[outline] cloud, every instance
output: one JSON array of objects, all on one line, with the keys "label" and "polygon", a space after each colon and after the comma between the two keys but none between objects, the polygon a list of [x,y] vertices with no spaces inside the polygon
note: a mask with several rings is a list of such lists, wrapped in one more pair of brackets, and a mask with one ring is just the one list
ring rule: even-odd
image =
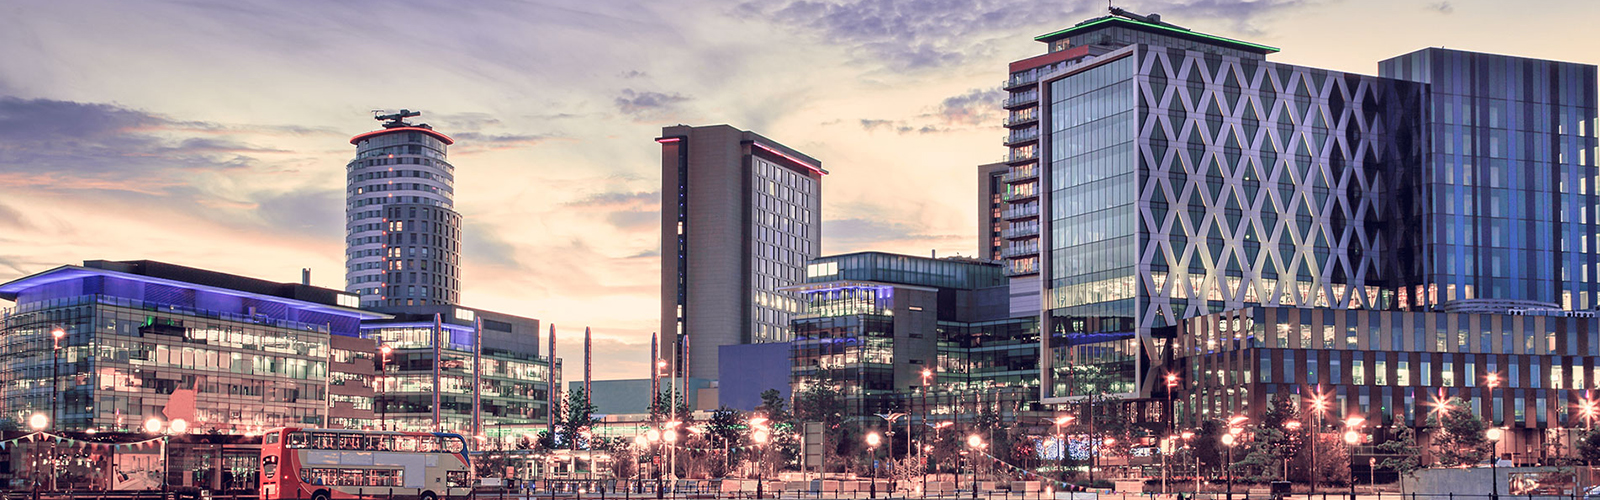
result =
[{"label": "cloud", "polygon": [[665,93],[650,91],[636,91],[632,89],[624,89],[621,96],[614,99],[615,104],[620,111],[637,119],[652,119],[664,116],[675,110],[678,104],[688,101],[691,98],[675,93]]},{"label": "cloud", "polygon": [[161,210],[231,224],[257,224],[268,230],[338,241],[342,236],[342,191],[315,173],[304,173],[302,165],[313,162],[285,149],[257,146],[245,140],[252,129],[267,137],[287,133],[319,133],[312,129],[257,127],[178,119],[112,104],[0,97],[0,179],[0,185],[67,198]]},{"label": "cloud", "polygon": [[957,125],[993,125],[996,119],[997,112],[1005,95],[1003,91],[997,88],[984,89],[980,88],[974,88],[963,94],[946,98],[938,106],[934,114],[946,124]]},{"label": "cloud", "polygon": [[[952,239],[964,239],[966,236],[928,233],[925,228],[917,224],[887,220],[856,217],[857,218],[831,219],[824,222],[824,229],[828,246],[841,245],[852,249],[869,248],[889,242],[947,242]],[[896,220],[911,220],[903,218]]]},{"label": "cloud", "polygon": [[0,228],[16,230],[28,229],[32,229],[33,226],[24,219],[21,212],[5,204],[0,203]]},{"label": "cloud", "polygon": [[[1052,29],[1051,23],[1061,24],[1061,20],[1104,15],[1103,4],[1093,1],[1082,1],[1054,8],[1055,12],[1042,12],[1039,2],[1027,0],[756,0],[739,4],[731,10],[734,16],[762,19],[779,25],[812,32],[819,41],[849,47],[860,57],[878,62],[893,70],[919,70],[959,65],[973,58],[988,55],[990,45],[996,38],[1015,37],[1018,30],[1038,31]],[[1218,21],[1230,24],[1235,31],[1251,34],[1261,33],[1253,24],[1253,18],[1282,9],[1311,3],[1317,0],[1168,0],[1142,4],[1146,12],[1162,12],[1171,22]]]},{"label": "cloud", "polygon": [[1443,1],[1439,2],[1433,3],[1427,5],[1427,8],[1434,11],[1445,14],[1449,14],[1453,13],[1453,5],[1448,1]]},{"label": "cloud", "polygon": [[659,223],[661,195],[659,191],[641,192],[608,192],[592,194],[564,204],[590,213],[603,213],[605,221],[614,227],[624,230],[644,230]]}]

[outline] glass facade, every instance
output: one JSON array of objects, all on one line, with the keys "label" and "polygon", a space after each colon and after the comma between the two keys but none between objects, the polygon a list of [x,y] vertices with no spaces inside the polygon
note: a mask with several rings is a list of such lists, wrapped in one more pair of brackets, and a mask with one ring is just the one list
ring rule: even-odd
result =
[{"label": "glass facade", "polygon": [[[24,278],[4,285],[15,292],[16,308],[6,311],[0,335],[0,356],[5,360],[0,375],[0,416],[22,425],[33,414],[55,415],[50,428],[66,430],[139,431],[148,419],[184,419],[192,432],[242,433],[272,426],[328,426],[331,336],[355,334],[355,324],[364,316],[379,316],[315,303],[69,266]],[[64,333],[58,343],[51,336],[56,329]]]},{"label": "glass facade", "polygon": [[[473,394],[480,398],[483,432],[492,436],[500,432],[499,425],[548,423],[551,360],[533,353],[493,348],[487,338],[481,356],[475,356],[473,327],[444,321],[437,331],[433,322],[390,321],[364,323],[361,334],[393,349],[377,382],[375,414],[381,428],[404,431],[473,433]],[[440,355],[438,359],[439,426],[433,421],[435,377],[434,339],[440,339]],[[474,375],[475,366],[481,366],[481,378]]]},{"label": "glass facade", "polygon": [[1596,66],[1431,48],[1380,62],[1381,75],[1429,84],[1427,90],[1429,159],[1416,178],[1419,209],[1427,215],[1428,229],[1414,244],[1422,257],[1409,263],[1412,285],[1401,305],[1407,307],[1486,299],[1536,302],[1567,310],[1592,310],[1599,304],[1597,270],[1597,207],[1596,132]]}]

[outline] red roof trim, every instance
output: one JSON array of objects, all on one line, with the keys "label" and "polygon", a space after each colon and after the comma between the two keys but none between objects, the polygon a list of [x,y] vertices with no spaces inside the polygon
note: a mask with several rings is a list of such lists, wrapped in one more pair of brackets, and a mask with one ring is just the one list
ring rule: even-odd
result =
[{"label": "red roof trim", "polygon": [[357,144],[362,140],[379,135],[393,132],[410,131],[420,132],[429,134],[449,145],[454,143],[453,139],[443,134],[431,129],[416,127],[399,127],[397,128],[383,129],[361,134],[354,137],[350,140],[351,145]]},{"label": "red roof trim", "polygon": [[1010,63],[1009,71],[1014,73],[1066,60],[1082,57],[1088,55],[1089,46],[1077,46],[1062,51],[1041,55],[1026,59],[1020,60]]}]

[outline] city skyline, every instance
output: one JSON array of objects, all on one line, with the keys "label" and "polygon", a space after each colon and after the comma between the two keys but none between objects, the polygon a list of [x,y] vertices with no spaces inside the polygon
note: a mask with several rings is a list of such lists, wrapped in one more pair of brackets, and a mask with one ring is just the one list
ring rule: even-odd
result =
[{"label": "city skyline", "polygon": [[[561,329],[559,352],[578,352],[578,327],[595,328],[597,379],[641,377],[657,318],[659,151],[649,140],[670,123],[725,123],[776,138],[827,161],[832,173],[825,188],[823,256],[861,250],[974,255],[973,166],[1001,157],[1000,64],[1040,51],[1032,37],[1102,14],[1098,1],[1042,16],[1026,2],[906,7],[859,2],[690,6],[671,9],[657,5],[508,6],[501,12],[428,12],[401,5],[376,13],[345,6],[317,6],[293,13],[246,5],[207,8],[169,5],[0,5],[0,40],[16,50],[0,67],[0,281],[87,259],[155,259],[276,281],[298,281],[298,268],[311,267],[313,284],[342,290],[343,165],[351,158],[348,137],[375,129],[367,110],[409,107],[456,140],[451,159],[459,168],[457,208],[464,215],[462,303],[540,319]],[[1120,6],[1199,30],[1281,47],[1271,60],[1376,75],[1376,61],[1432,45],[1578,62],[1596,61],[1578,49],[1595,36],[1488,2],[1414,2],[1388,8],[1393,16],[1369,17],[1376,1],[1327,5],[1284,1],[1182,5],[1150,2]],[[1527,37],[1482,37],[1490,28]],[[1598,7],[1570,3],[1574,17]]]}]

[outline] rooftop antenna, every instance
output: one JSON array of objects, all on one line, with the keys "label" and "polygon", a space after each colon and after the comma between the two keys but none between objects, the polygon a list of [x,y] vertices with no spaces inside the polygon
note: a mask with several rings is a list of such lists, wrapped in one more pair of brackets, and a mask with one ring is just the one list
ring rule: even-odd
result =
[{"label": "rooftop antenna", "polygon": [[383,110],[373,110],[375,120],[386,121],[383,125],[386,128],[410,127],[414,126],[403,119],[421,115],[420,111],[412,111],[408,109],[401,109],[398,113],[386,114],[381,114]]}]

